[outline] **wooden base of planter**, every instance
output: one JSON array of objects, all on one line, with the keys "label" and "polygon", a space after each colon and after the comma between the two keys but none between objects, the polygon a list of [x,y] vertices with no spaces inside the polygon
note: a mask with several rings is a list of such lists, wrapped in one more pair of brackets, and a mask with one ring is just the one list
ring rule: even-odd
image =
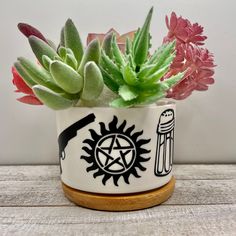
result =
[{"label": "wooden base of planter", "polygon": [[118,195],[110,194],[98,194],[86,192],[74,189],[66,185],[62,181],[62,186],[66,197],[78,205],[84,207],[92,209],[108,211],[124,211],[137,210],[151,207],[162,203],[168,199],[172,194],[174,190],[175,183],[175,179],[173,176],[172,179],[164,186],[157,189],[152,190],[139,193],[129,194],[116,194]]}]

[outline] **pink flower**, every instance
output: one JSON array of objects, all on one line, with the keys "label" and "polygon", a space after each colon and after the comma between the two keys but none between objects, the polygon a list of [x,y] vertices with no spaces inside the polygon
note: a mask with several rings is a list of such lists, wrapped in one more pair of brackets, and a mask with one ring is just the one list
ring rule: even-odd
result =
[{"label": "pink flower", "polygon": [[202,35],[203,31],[203,27],[198,24],[199,23],[191,24],[190,21],[181,17],[177,17],[175,13],[173,11],[170,18],[170,21],[166,15],[166,24],[169,31],[167,35],[164,39],[164,42],[169,42],[174,40],[175,39],[177,40],[177,44],[182,43],[193,43],[197,45],[204,45],[203,41],[207,39],[207,37]]},{"label": "pink flower", "polygon": [[21,92],[25,94],[27,94],[26,95],[22,97],[17,99],[19,101],[23,103],[25,103],[33,105],[42,105],[41,101],[39,101],[37,97],[34,94],[32,90],[24,81],[21,76],[20,76],[15,68],[16,67],[12,67],[13,80],[12,81],[15,86],[16,86],[17,90],[14,91],[17,92]]},{"label": "pink flower", "polygon": [[176,56],[171,66],[168,74],[162,79],[167,79],[171,76],[177,74],[177,73],[186,71],[184,78],[175,86],[168,92],[167,97],[172,98],[178,100],[184,99],[191,95],[194,90],[201,91],[207,90],[209,85],[214,83],[213,74],[214,76],[214,59],[213,54],[206,49],[199,46],[204,44],[203,42],[207,37],[202,35],[203,31],[203,27],[202,27],[196,23],[192,25],[188,20],[181,17],[177,17],[175,13],[171,13],[170,22],[167,16],[166,21],[167,27],[169,31],[167,35],[163,41],[164,43],[169,42],[176,40]]},{"label": "pink flower", "polygon": [[133,40],[135,31],[133,31],[126,33],[122,35],[120,35],[117,31],[112,28],[108,32],[104,34],[105,33],[89,33],[87,37],[87,44],[93,40],[93,39],[98,38],[101,44],[102,44],[103,40],[108,33],[112,32],[116,35],[117,43],[121,51],[124,52],[125,50],[126,38],[128,37],[132,40]]}]

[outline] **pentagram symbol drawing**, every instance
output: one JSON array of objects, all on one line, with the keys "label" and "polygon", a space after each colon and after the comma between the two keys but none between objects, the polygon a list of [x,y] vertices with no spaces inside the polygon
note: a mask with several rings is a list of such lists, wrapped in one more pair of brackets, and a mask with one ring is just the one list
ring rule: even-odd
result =
[{"label": "pentagram symbol drawing", "polygon": [[95,157],[101,169],[110,174],[123,173],[127,171],[132,166],[136,156],[136,151],[135,146],[132,140],[128,137],[122,134],[108,134],[100,140],[96,146],[95,151]]},{"label": "pentagram symbol drawing", "polygon": [[129,184],[129,178],[131,174],[136,178],[140,178],[138,171],[145,171],[146,169],[141,163],[146,162],[150,159],[150,157],[145,157],[145,155],[151,152],[143,147],[143,145],[150,143],[150,139],[140,139],[140,137],[143,133],[143,131],[137,132],[133,132],[135,128],[135,125],[129,127],[125,129],[127,123],[125,119],[118,127],[118,120],[115,115],[113,119],[108,125],[108,130],[104,123],[100,121],[100,135],[92,129],[89,130],[91,135],[91,139],[87,139],[82,142],[87,145],[82,148],[87,154],[80,157],[84,160],[91,165],[87,168],[87,172],[94,171],[93,176],[95,178],[99,176],[103,176],[102,181],[104,186],[108,180],[112,178],[115,185],[118,186],[118,181],[122,175],[125,183]]}]

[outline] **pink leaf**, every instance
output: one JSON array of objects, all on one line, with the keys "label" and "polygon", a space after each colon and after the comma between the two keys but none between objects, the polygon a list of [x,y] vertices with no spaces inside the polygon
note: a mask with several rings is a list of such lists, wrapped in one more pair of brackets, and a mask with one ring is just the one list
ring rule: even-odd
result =
[{"label": "pink leaf", "polygon": [[25,96],[24,96],[20,98],[16,99],[19,101],[23,103],[29,104],[32,105],[43,105],[41,101],[37,100],[39,99],[32,95],[27,95]]},{"label": "pink leaf", "polygon": [[18,26],[18,28],[27,38],[31,36],[34,36],[46,42],[47,43],[48,43],[46,39],[41,32],[32,26],[28,24],[24,23],[19,23]]}]

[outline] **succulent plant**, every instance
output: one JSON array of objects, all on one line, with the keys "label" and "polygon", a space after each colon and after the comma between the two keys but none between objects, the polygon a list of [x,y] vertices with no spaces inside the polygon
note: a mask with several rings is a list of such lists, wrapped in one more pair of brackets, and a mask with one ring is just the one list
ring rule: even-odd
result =
[{"label": "succulent plant", "polygon": [[142,28],[137,30],[133,40],[127,38],[126,43],[126,50],[123,54],[117,45],[116,36],[112,33],[106,36],[103,43],[100,64],[101,69],[103,74],[104,82],[111,90],[119,95],[119,97],[111,102],[111,106],[116,107],[128,107],[136,105],[149,104],[154,102],[166,96],[167,91],[184,77],[184,72],[172,76],[164,81],[161,79],[166,75],[175,56],[175,41],[163,45],[155,51],[153,55],[150,57],[149,50],[151,46],[150,41],[151,37],[149,31],[152,16],[153,8],[151,8]]},{"label": "succulent plant", "polygon": [[71,19],[68,19],[62,30],[60,44],[57,50],[53,47],[51,42],[44,37],[40,32],[26,24],[20,24],[19,27],[28,38],[31,47],[39,63],[35,63],[23,57],[19,57],[17,62],[13,65],[25,82],[33,91],[36,96],[42,103],[55,110],[68,108],[77,104],[79,100],[91,101],[96,99],[102,92],[104,84],[102,74],[97,64],[98,64],[100,56],[100,45],[98,40],[96,39],[90,42],[85,51],[84,50],[79,34]]}]

